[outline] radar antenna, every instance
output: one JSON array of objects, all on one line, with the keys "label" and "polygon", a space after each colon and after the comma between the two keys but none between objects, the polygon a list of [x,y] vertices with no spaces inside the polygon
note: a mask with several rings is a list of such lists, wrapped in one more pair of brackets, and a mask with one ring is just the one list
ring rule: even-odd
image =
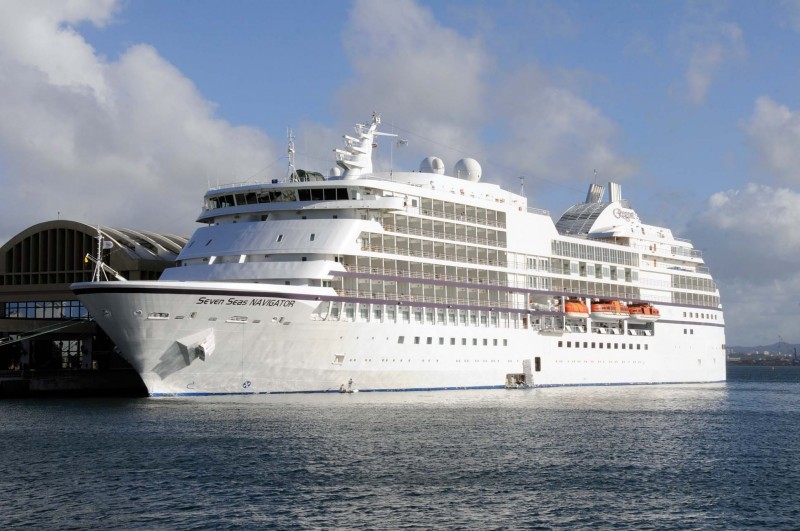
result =
[{"label": "radar antenna", "polygon": [[518,178],[520,181],[520,188],[519,195],[523,197],[525,197],[524,184],[525,177],[523,176],[519,176]]}]

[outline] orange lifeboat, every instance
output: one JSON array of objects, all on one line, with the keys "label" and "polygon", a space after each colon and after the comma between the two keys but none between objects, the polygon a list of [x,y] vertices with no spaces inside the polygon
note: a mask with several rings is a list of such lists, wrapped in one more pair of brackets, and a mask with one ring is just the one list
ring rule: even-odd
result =
[{"label": "orange lifeboat", "polygon": [[564,304],[564,309],[566,317],[575,318],[586,318],[589,314],[588,308],[584,302],[580,300],[576,299],[568,299]]},{"label": "orange lifeboat", "polygon": [[658,320],[660,318],[660,314],[659,310],[649,303],[634,303],[628,306],[631,320],[650,322]]},{"label": "orange lifeboat", "polygon": [[627,306],[624,302],[616,300],[600,300],[591,304],[591,318],[597,320],[613,320],[628,319],[630,314]]}]

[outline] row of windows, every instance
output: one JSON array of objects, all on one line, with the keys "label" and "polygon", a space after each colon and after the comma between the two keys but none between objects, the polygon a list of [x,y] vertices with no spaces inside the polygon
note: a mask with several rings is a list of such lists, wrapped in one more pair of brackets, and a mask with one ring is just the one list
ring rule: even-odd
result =
[{"label": "row of windows", "polygon": [[506,247],[505,231],[484,227],[480,227],[443,221],[433,220],[394,214],[384,214],[382,220],[383,229],[388,232],[394,232],[418,235],[436,239],[458,241],[498,247]]},{"label": "row of windows", "polygon": [[689,312],[683,311],[683,317],[703,319],[718,320],[719,315],[709,313],[699,312]]},{"label": "row of windows", "polygon": [[[472,346],[477,346],[480,344],[483,346],[489,346],[489,339],[484,337],[481,341],[477,338],[472,338],[471,343]],[[460,346],[468,346],[468,338],[462,337],[460,340]],[[427,336],[425,344],[430,345],[434,344],[434,338],[430,336]],[[458,344],[457,338],[451,337],[449,340],[449,345],[454,346]],[[437,345],[446,345],[446,337],[439,337]],[[397,344],[405,344],[405,336],[398,336]],[[415,336],[413,342],[416,345],[422,344],[420,336]],[[499,346],[501,341],[495,337],[492,341],[492,346]],[[502,339],[502,347],[508,347],[508,339]]]},{"label": "row of windows", "polygon": [[507,252],[490,248],[478,247],[456,243],[444,242],[440,240],[428,240],[374,233],[361,233],[362,250],[382,253],[429,258],[452,262],[473,263],[503,267],[507,267]]},{"label": "row of windows", "polygon": [[649,344],[629,343],[619,343],[617,342],[613,343],[609,342],[605,343],[601,342],[575,341],[565,341],[562,340],[558,341],[558,348],[581,348],[582,343],[582,348],[603,349],[610,350],[608,349],[637,350],[649,350]]},{"label": "row of windows", "polygon": [[698,250],[685,247],[681,246],[671,246],[671,253],[674,255],[698,258],[702,258],[702,252]]},{"label": "row of windows", "polygon": [[607,262],[636,267],[639,267],[639,255],[636,253],[603,247],[558,240],[553,240],[552,245],[552,252],[554,255],[600,262]]},{"label": "row of windows", "polygon": [[287,189],[254,191],[231,194],[223,194],[207,198],[207,208],[211,209],[245,205],[250,204],[258,204],[278,202],[312,201],[345,200],[349,199],[348,188],[313,188],[311,189]]},{"label": "row of windows", "polygon": [[717,292],[717,285],[709,278],[701,278],[683,275],[672,275],[672,287],[680,289],[688,289],[702,291]]},{"label": "row of windows", "polygon": [[3,318],[12,319],[88,319],[88,312],[78,300],[69,300],[67,301],[40,301],[8,302],[4,303],[2,314]]},{"label": "row of windows", "polygon": [[679,304],[697,306],[718,307],[720,303],[720,298],[715,295],[710,295],[682,292],[672,292],[672,302]]},{"label": "row of windows", "polygon": [[543,271],[548,272],[550,271],[550,263],[548,258],[534,257],[528,256],[525,260],[525,266],[527,269]]},{"label": "row of windows", "polygon": [[635,282],[639,280],[638,270],[630,268],[625,268],[611,265],[554,259],[553,262],[553,272],[568,275],[602,279],[608,279],[615,281]]},{"label": "row of windows", "polygon": [[504,228],[506,225],[506,216],[505,212],[458,203],[423,197],[420,200],[420,213],[427,216],[471,222],[481,225],[486,225]]}]

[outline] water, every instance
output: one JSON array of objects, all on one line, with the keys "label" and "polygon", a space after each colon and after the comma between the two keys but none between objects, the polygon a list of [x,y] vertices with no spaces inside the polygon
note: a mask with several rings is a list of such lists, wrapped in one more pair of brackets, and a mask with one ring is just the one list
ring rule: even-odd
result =
[{"label": "water", "polygon": [[730,368],[728,384],[380,394],[264,396],[251,398],[18,400],[0,401],[0,528],[51,529],[316,529],[320,528],[425,529],[563,528],[676,529],[796,528],[800,519],[800,368]]}]

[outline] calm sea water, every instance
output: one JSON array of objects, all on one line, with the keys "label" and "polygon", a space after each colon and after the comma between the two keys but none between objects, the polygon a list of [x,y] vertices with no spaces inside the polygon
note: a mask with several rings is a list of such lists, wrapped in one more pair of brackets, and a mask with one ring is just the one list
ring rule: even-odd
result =
[{"label": "calm sea water", "polygon": [[0,401],[0,528],[49,529],[317,529],[326,528],[412,529],[416,528],[727,529],[745,528],[797,529],[800,516],[800,368],[755,368],[730,368],[727,384],[544,389],[521,391],[471,391],[273,396],[247,398],[18,400]]}]

